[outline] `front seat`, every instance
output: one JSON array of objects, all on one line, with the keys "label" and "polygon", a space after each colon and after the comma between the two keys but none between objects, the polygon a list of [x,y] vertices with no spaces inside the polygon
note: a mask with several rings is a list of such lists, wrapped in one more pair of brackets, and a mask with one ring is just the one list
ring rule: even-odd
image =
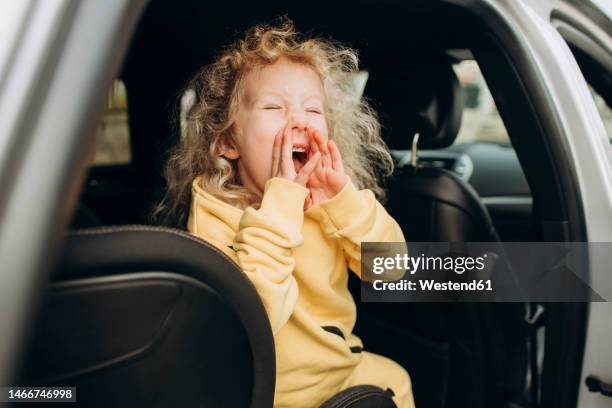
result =
[{"label": "front seat", "polygon": [[[382,109],[385,141],[392,150],[412,150],[418,159],[418,149],[441,149],[452,145],[460,129],[463,107],[463,97],[460,85],[449,61],[440,55],[421,61],[406,72],[389,73],[386,68],[384,76],[377,75],[375,70],[366,88],[367,95],[378,102]],[[439,167],[420,167],[417,160],[415,165],[410,163],[397,168],[388,185],[389,196],[387,207],[400,225],[406,225],[405,233],[407,241],[438,242],[481,242],[500,241],[487,210],[482,204],[476,191],[465,181],[452,171]],[[394,78],[393,89],[387,82],[389,77]]]},{"label": "front seat", "polygon": [[[214,246],[184,231],[169,228],[137,225],[82,229],[69,232],[53,281],[49,286],[27,347],[18,383],[30,386],[76,386],[76,401],[86,407],[180,406],[191,407],[272,408],[274,398],[275,376],[274,340],[266,312],[254,286],[234,262]],[[392,391],[365,384],[342,390],[323,404],[324,408],[393,408]]]},{"label": "front seat", "polygon": [[270,408],[273,404],[275,380],[275,355],[273,338],[266,312],[254,287],[235,263],[210,244],[185,232],[167,228],[144,226],[123,226],[76,230],[69,233],[59,265],[46,294],[27,349],[19,384],[76,387],[76,398],[81,405],[90,407],[141,406],[237,407]]},{"label": "front seat", "polygon": [[[416,406],[444,408],[456,407],[475,408],[525,406],[524,396],[527,354],[526,343],[525,305],[521,303],[492,304],[487,303],[359,303],[356,330],[369,350],[383,354],[402,364],[411,375]],[[461,127],[463,98],[460,86],[448,57],[442,54],[422,55],[410,65],[385,59],[391,56],[382,56],[371,69],[365,92],[381,114],[384,138],[392,150],[412,150],[412,160],[419,149],[440,149],[452,145]],[[482,204],[476,191],[462,178],[445,168],[421,166],[413,160],[410,164],[397,166],[387,185],[388,199],[385,207],[401,227],[407,242],[496,242],[500,240],[487,210]],[[353,282],[352,290],[358,297],[359,285]]]}]

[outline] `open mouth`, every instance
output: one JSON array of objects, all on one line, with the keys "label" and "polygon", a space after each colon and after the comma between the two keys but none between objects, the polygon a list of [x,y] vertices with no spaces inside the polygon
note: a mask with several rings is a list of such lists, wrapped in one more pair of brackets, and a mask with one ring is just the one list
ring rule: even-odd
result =
[{"label": "open mouth", "polygon": [[300,146],[294,145],[292,152],[292,157],[296,173],[298,173],[308,160],[309,150],[306,146]]}]

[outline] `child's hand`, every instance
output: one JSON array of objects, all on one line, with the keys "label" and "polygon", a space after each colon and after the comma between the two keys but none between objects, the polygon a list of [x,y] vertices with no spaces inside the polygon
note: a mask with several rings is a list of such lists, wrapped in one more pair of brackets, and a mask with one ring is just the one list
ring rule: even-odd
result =
[{"label": "child's hand", "polygon": [[344,172],[341,155],[335,143],[332,141],[325,142],[319,133],[315,129],[309,128],[307,130],[310,140],[310,145],[312,157],[317,154],[321,154],[321,160],[317,162],[315,169],[310,174],[307,185],[311,192],[310,199],[310,204],[315,205],[321,202],[332,198],[341,191],[346,184],[348,179]]},{"label": "child's hand", "polygon": [[292,156],[293,146],[291,126],[285,125],[276,135],[273,147],[272,177],[281,177],[297,183],[305,187],[312,173],[320,160],[321,154],[317,153],[310,155],[309,159],[299,171],[296,175],[296,172]]}]

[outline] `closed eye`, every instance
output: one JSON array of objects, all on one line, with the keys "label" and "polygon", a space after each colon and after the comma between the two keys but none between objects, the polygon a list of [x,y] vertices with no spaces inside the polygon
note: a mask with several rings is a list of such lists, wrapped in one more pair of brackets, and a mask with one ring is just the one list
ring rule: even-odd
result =
[{"label": "closed eye", "polygon": [[283,109],[279,106],[274,105],[270,105],[268,106],[264,106],[263,109],[268,110],[279,109]]},{"label": "closed eye", "polygon": [[310,113],[321,114],[321,110],[312,108],[310,109],[305,110]]}]

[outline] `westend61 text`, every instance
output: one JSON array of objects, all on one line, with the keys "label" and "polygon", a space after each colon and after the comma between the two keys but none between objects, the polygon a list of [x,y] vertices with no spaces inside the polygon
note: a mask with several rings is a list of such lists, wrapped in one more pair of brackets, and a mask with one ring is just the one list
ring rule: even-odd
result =
[{"label": "westend61 text", "polygon": [[413,291],[417,290],[426,291],[492,291],[492,284],[490,279],[486,280],[474,280],[467,282],[455,282],[451,281],[443,282],[437,282],[433,280],[419,280],[417,286],[417,282],[401,279],[403,280],[392,282],[387,282],[380,280],[375,280],[373,283],[374,290],[380,291],[384,291],[388,290],[393,291]]}]

